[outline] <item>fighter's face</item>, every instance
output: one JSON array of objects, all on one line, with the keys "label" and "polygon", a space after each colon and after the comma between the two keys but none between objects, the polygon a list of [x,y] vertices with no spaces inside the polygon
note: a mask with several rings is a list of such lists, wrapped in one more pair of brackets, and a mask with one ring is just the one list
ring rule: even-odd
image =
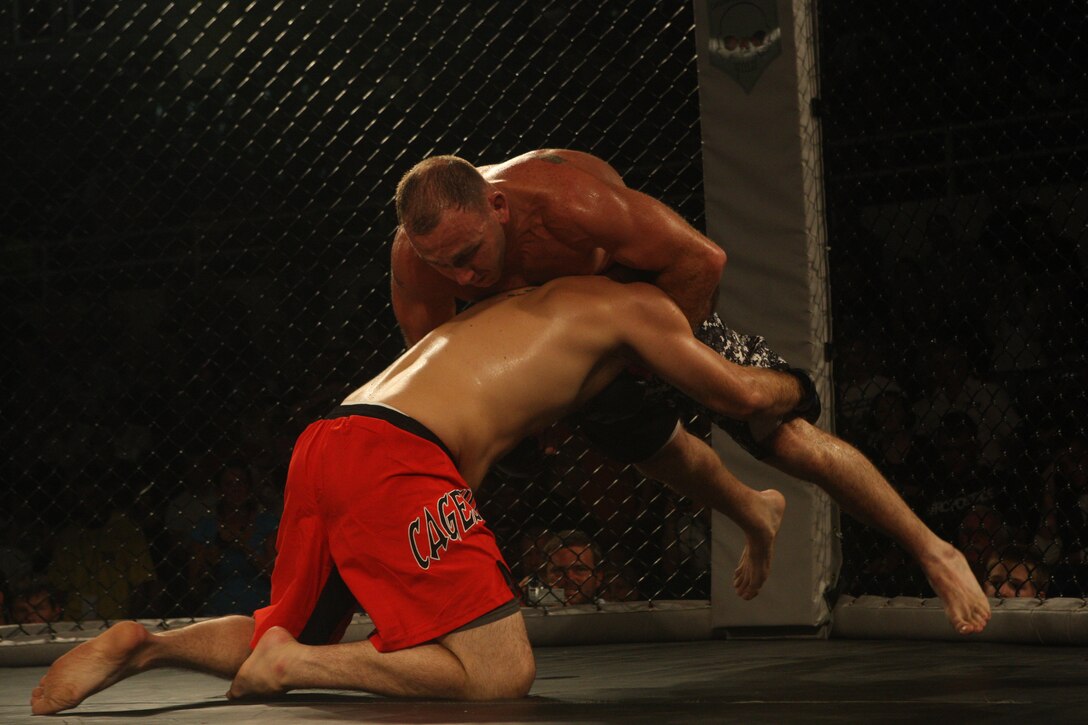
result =
[{"label": "fighter's face", "polygon": [[478,287],[488,287],[496,283],[502,275],[505,262],[506,241],[503,224],[508,218],[504,199],[499,194],[497,199],[489,198],[488,208],[483,212],[460,209],[447,210],[436,228],[428,234],[411,236],[411,243],[423,261],[459,285]]}]

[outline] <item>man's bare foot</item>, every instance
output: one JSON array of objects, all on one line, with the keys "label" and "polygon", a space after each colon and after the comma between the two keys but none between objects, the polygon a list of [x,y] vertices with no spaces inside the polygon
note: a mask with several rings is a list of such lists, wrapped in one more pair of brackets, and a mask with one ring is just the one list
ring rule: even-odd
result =
[{"label": "man's bare foot", "polygon": [[941,546],[933,556],[920,561],[927,578],[943,604],[949,621],[958,633],[965,635],[981,632],[991,618],[991,612],[989,602],[975,577],[962,553],[946,542],[941,542]]},{"label": "man's bare foot", "polygon": [[152,635],[138,622],[124,621],[113,625],[110,629],[91,640],[81,644],[55,661],[32,693],[30,702],[34,715],[50,714],[75,707],[89,696],[139,671],[138,656]]},{"label": "man's bare foot", "polygon": [[746,544],[734,574],[733,584],[739,596],[748,601],[756,596],[769,576],[775,539],[781,524],[785,507],[785,498],[777,491],[770,488],[757,494],[761,501],[759,516],[761,520],[759,527],[751,531],[746,531]]},{"label": "man's bare foot", "polygon": [[272,627],[262,636],[257,645],[238,671],[227,693],[227,698],[234,699],[284,693],[289,689],[286,682],[286,666],[293,651],[297,648],[302,647],[288,631],[281,627]]}]

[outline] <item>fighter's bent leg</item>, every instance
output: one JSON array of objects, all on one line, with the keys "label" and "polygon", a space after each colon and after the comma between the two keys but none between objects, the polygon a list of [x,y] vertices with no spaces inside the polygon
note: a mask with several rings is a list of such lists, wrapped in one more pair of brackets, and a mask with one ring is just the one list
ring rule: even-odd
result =
[{"label": "fighter's bent leg", "polygon": [[249,653],[249,641],[253,632],[253,621],[251,617],[231,616],[199,623],[168,632],[151,634],[140,623],[129,621],[119,622],[102,634],[70,651],[54,662],[31,695],[31,705],[33,714],[50,714],[75,707],[89,696],[133,675],[155,667],[174,666],[197,670],[228,678],[233,677]]},{"label": "fighter's bent leg", "polygon": [[756,596],[770,573],[774,542],[781,523],[786,501],[779,492],[769,489],[758,493],[745,485],[726,468],[715,451],[682,428],[657,454],[636,465],[643,475],[665,483],[681,494],[724,514],[740,526],[746,537],[746,545],[734,574],[734,586],[739,596],[749,600]]},{"label": "fighter's bent leg", "polygon": [[946,614],[958,633],[967,634],[982,631],[990,617],[989,603],[964,558],[951,544],[940,539],[923,523],[866,457],[844,441],[799,418],[780,427],[766,443],[772,454],[766,461],[789,474],[819,485],[851,515],[882,530],[898,542],[917,559],[946,608]]},{"label": "fighter's bent leg", "polygon": [[522,697],[527,694],[535,677],[535,664],[521,613],[517,612],[497,621],[441,637],[435,642],[386,653],[379,653],[370,641],[316,647],[300,644],[284,629],[275,626],[264,635],[233,681],[227,696],[237,698],[279,693],[298,688],[354,689],[390,696],[446,698],[465,700],[481,700]]}]

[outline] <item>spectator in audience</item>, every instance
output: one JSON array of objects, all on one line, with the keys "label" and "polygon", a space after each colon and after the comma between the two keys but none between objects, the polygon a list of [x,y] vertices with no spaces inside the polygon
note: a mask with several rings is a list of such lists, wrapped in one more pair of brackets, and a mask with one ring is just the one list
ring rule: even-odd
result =
[{"label": "spectator in audience", "polygon": [[191,534],[193,556],[190,565],[190,582],[202,584],[207,596],[201,614],[210,616],[253,611],[269,600],[269,578],[275,557],[275,534],[278,524],[278,516],[261,509],[255,494],[251,473],[244,462],[236,460],[227,463],[217,475],[215,481],[218,498],[215,516],[206,516],[198,521]]},{"label": "spectator in audience", "polygon": [[992,555],[988,561],[987,572],[981,583],[987,596],[994,598],[1045,598],[1050,584],[1050,574],[1047,567],[1036,553],[1023,547],[1012,546]]},{"label": "spectator in audience", "polygon": [[564,605],[595,603],[600,601],[600,593],[603,583],[602,561],[603,554],[596,542],[583,532],[576,530],[565,530],[553,534],[545,543],[545,553],[547,557],[545,568],[545,581],[552,589],[563,591]]},{"label": "spectator in audience", "polygon": [[609,601],[638,599],[637,591],[608,566],[602,550],[595,540],[580,530],[569,529],[554,533],[545,541],[544,548],[547,558],[545,566],[545,581],[557,595],[562,596],[564,605],[593,604]]},{"label": "spectator in audience", "polygon": [[91,619],[116,620],[140,615],[146,612],[155,575],[148,544],[141,530],[113,500],[114,494],[123,491],[123,482],[117,480],[112,469],[89,466],[79,473],[72,485],[70,500],[79,503],[79,514],[57,537],[48,571],[49,579],[58,592],[63,592],[63,609],[70,618],[76,621]]},{"label": "spectator in audience", "polygon": [[922,396],[912,407],[916,419],[915,432],[919,435],[934,435],[946,413],[959,412],[967,414],[974,423],[974,435],[978,439],[981,461],[994,468],[1002,458],[1002,441],[1012,433],[1020,418],[1010,397],[1000,385],[984,382],[975,376],[966,349],[954,341],[932,341],[921,358],[925,362],[928,380],[924,381],[926,388]]},{"label": "spectator in audience", "polygon": [[37,580],[28,583],[13,594],[11,600],[11,618],[14,623],[21,624],[49,624],[59,621],[63,618],[63,611],[52,588],[46,581]]}]

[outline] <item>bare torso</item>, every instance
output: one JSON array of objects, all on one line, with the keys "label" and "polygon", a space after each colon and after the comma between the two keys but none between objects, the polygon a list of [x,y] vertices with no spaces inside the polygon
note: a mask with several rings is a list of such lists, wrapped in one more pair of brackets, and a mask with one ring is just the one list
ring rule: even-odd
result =
[{"label": "bare torso", "polygon": [[479,304],[431,332],[382,373],[347,398],[344,403],[379,403],[394,407],[429,427],[451,450],[467,483],[477,486],[495,458],[526,435],[557,420],[597,391],[612,377],[621,361],[611,353],[619,348],[614,326],[603,323],[608,310],[596,292],[608,281],[597,278],[569,278],[543,288],[499,296]]}]

